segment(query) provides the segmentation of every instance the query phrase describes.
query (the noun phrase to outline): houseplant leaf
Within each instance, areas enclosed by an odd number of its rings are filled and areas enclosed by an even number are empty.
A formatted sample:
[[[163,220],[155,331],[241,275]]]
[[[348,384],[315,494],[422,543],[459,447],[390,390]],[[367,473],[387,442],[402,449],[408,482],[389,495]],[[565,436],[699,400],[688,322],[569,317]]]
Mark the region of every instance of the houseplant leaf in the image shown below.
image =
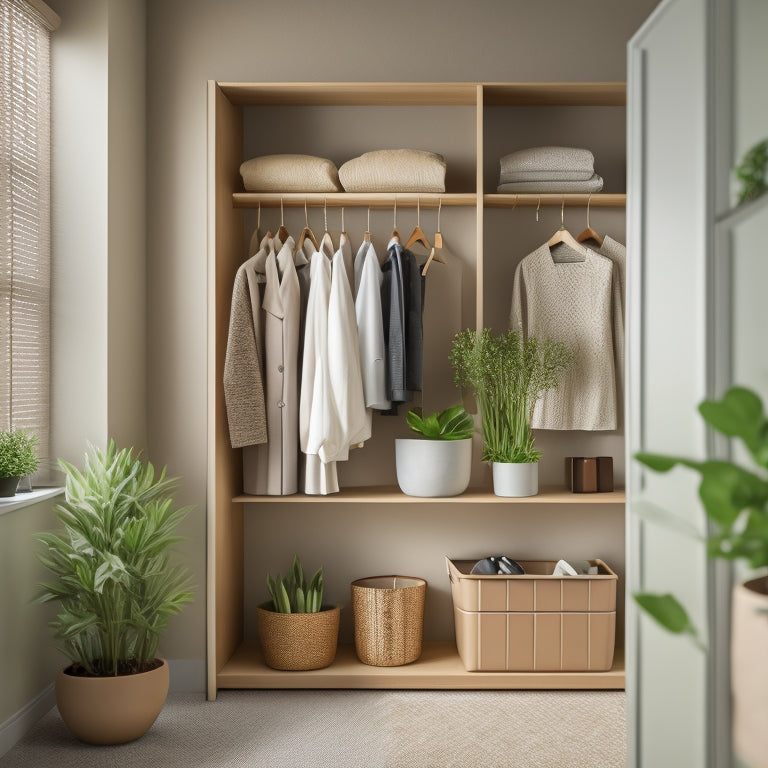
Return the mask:
[[[689,634],[696,637],[696,629],[692,624],[685,609],[672,594],[634,593],[634,600],[653,618],[662,626],[669,631],[678,634]]]

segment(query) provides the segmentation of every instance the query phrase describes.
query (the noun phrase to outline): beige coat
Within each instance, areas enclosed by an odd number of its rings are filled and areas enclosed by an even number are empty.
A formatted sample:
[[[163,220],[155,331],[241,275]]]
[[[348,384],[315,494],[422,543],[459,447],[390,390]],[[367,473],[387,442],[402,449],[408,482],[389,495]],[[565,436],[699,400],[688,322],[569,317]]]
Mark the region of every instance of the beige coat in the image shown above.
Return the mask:
[[[299,409],[298,386],[298,357],[300,318],[300,286],[293,258],[294,240],[289,237],[277,256],[272,249],[265,260],[266,284],[262,305],[265,315],[265,338],[266,404],[268,439],[268,472],[266,493],[270,495],[288,495],[298,492],[298,417]]]

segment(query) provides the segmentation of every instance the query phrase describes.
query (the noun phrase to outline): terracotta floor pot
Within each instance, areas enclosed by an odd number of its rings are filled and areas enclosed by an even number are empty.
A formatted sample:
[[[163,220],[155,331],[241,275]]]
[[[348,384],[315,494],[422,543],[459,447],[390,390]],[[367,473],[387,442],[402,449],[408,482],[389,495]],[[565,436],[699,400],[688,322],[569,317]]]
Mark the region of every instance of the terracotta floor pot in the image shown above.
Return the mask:
[[[765,768],[768,764],[768,696],[765,691],[768,678],[768,601],[768,579],[759,578],[735,586],[732,599],[731,674],[734,752],[743,764],[752,768]]]
[[[56,681],[56,698],[59,711],[66,725],[77,738],[90,744],[107,745],[121,744],[139,738],[153,725],[165,702],[169,686],[169,670],[167,661],[163,660],[161,666],[148,672],[114,677],[84,677],[69,675],[63,670],[59,672]]]
[[[329,666],[334,660],[337,648],[340,613],[340,607],[323,607],[319,613],[280,613],[264,608],[272,602],[257,607],[258,632],[266,664],[274,669],[292,671],[319,669]]]

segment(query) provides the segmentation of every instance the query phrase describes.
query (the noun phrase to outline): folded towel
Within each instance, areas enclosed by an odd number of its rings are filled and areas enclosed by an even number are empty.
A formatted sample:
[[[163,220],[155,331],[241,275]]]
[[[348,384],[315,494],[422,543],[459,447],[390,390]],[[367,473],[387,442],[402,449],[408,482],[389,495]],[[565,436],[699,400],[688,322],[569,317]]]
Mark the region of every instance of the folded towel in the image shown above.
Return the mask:
[[[594,157],[591,151],[577,148],[553,146],[545,146],[522,149],[504,156],[500,160],[501,175],[512,172],[564,171],[587,172],[591,175],[594,171]]]
[[[497,192],[502,193],[593,193],[601,191],[603,187],[603,178],[595,173],[588,181],[532,181],[503,183],[498,186]]]
[[[505,172],[501,173],[499,182],[500,184],[513,182],[534,181],[587,181],[593,177],[593,171],[574,171],[566,170],[548,171],[543,170],[539,171],[523,171]]]
[[[445,191],[446,164],[442,155],[422,150],[399,149],[371,151],[348,161],[339,168],[339,178],[346,192],[426,192],[441,193]]]

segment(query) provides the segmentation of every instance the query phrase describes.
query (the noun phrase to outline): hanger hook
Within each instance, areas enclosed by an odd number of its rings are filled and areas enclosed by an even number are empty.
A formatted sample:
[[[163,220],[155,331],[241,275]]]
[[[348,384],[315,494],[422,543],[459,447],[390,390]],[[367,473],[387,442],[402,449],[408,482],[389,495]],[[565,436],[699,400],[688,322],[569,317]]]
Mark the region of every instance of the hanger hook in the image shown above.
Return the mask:
[[[370,206],[368,206],[367,213],[367,229],[366,231],[370,232]]]
[[[393,220],[393,227],[396,231],[397,227],[397,198],[396,195],[394,199]]]
[[[539,213],[541,202],[541,198],[539,195],[538,200],[538,202],[536,212],[536,222],[539,222]]]
[[[564,223],[564,208],[565,200],[563,195],[561,205],[561,228],[563,229],[565,228]]]
[[[437,231],[441,233],[440,221],[442,202],[442,196],[441,198],[440,196],[439,201],[437,220]]]
[[[257,223],[257,230],[260,229],[261,219],[261,208],[260,199],[258,202]]]
[[[420,196],[417,196],[417,227],[420,227]]]
[[[305,226],[309,229],[308,218],[307,201],[305,197],[304,201],[305,217]]]
[[[326,233],[328,231],[327,218],[327,197],[324,197],[324,219],[325,229]]]
[[[515,210],[518,204],[519,194],[520,193],[515,193],[515,197],[513,207],[512,205],[511,211]]]
[[[588,197],[587,210],[587,227],[589,230],[590,226],[590,206],[592,193],[590,192]]]
[[[281,227],[284,226],[284,219],[283,204],[283,200],[282,195],[280,199],[281,209]]]
[[[344,221],[344,206],[342,206],[341,209],[341,231],[343,232],[347,231],[345,230]]]

